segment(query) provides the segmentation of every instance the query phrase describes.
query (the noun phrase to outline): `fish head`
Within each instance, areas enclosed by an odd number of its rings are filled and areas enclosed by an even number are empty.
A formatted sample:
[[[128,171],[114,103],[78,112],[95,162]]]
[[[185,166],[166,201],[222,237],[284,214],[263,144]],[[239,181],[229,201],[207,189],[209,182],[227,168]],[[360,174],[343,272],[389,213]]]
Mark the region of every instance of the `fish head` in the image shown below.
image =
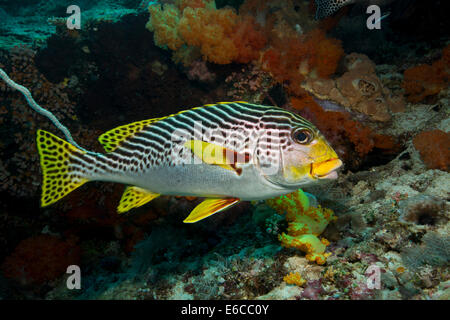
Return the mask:
[[[314,132],[308,129],[301,128],[294,131],[292,136],[292,140],[293,149],[280,153],[283,166],[283,179],[288,184],[295,184],[299,183],[325,179],[337,179],[337,171],[343,164],[334,150],[322,135],[318,131]]]
[[[259,143],[260,150],[256,156],[257,162],[257,166],[266,180],[280,187],[288,189],[292,189],[321,180],[330,179],[336,179],[338,176],[337,171],[343,164],[334,150],[317,128],[314,127],[311,123],[297,115],[293,115],[293,121],[289,121],[290,127],[279,139],[270,139],[270,141],[279,141],[278,145],[273,143],[269,145],[265,139]],[[268,145],[271,150],[267,151]]]

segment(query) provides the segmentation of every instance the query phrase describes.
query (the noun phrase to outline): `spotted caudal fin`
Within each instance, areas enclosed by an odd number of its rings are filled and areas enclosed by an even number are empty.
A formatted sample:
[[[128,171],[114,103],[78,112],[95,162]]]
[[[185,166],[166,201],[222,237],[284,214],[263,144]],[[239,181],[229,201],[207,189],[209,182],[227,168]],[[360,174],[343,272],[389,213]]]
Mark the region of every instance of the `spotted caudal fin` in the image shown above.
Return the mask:
[[[317,7],[315,19],[323,19],[333,14],[339,10],[341,8],[347,5],[355,2],[355,0],[315,0],[316,6]]]
[[[37,130],[37,146],[40,157],[40,162],[43,174],[41,205],[43,207],[52,204],[65,196],[69,193],[90,180],[86,176],[86,169],[79,165],[79,160],[86,152],[79,149],[67,142],[50,133],[43,130]]]

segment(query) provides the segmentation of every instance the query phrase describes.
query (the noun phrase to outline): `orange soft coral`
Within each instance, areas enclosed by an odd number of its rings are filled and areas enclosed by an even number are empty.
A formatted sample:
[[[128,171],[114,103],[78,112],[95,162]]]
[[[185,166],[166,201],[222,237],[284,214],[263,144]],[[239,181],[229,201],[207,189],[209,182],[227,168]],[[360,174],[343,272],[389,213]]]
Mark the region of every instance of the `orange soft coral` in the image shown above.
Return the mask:
[[[299,85],[304,79],[304,75],[299,70],[301,61],[301,57],[298,53],[302,45],[301,39],[296,38],[291,38],[286,41],[281,48],[281,44],[276,47],[272,47],[265,51],[262,57],[262,69],[271,73],[274,78],[280,83],[286,85],[289,90],[294,93],[298,93],[295,90],[299,89]]]
[[[373,149],[374,143],[371,137],[371,130],[363,127],[360,123],[351,119],[350,114],[345,112],[325,111],[308,95],[304,95],[300,98],[293,98],[291,101],[293,106],[296,110],[305,112],[311,119],[332,144],[338,145],[342,143],[341,139],[344,138],[351,142],[359,155],[363,156]]]
[[[318,41],[317,48],[317,52],[315,56],[314,62],[312,64],[316,69],[318,76],[322,78],[328,78],[336,72],[337,66],[340,60],[344,53],[339,40],[325,37],[325,33],[319,29],[312,31],[311,41]]]
[[[180,19],[180,12],[176,6],[169,4],[165,4],[163,8],[161,5],[151,5],[149,8],[150,18],[146,26],[147,29],[154,32],[154,40],[155,44],[161,47],[165,47],[166,46],[172,50],[177,50],[182,46],[184,42],[180,35],[179,36],[178,27]]]
[[[209,2],[205,0],[176,0],[176,4],[182,13],[186,7],[197,8],[204,8],[209,6],[210,8],[213,4],[213,2]]]
[[[191,60],[190,55],[196,56],[199,51],[204,59],[219,64],[228,64],[232,62],[245,63],[258,60],[260,55],[260,50],[266,45],[266,38],[261,28],[252,16],[238,16],[234,10],[228,8],[216,9],[214,1],[198,0],[178,0],[175,5],[166,4],[163,8],[159,5],[149,6],[150,18],[146,28],[154,32],[155,45],[173,50],[175,60],[188,64]]]
[[[238,16],[232,9],[224,9],[218,10],[207,8],[193,8],[187,7],[184,11],[178,27],[178,31],[183,38],[187,45],[199,47],[201,52],[205,59],[218,64],[229,64],[238,56],[237,49],[232,39],[233,32],[238,21]]]
[[[237,56],[235,59],[236,62],[241,63],[247,63],[258,60],[260,55],[260,50],[265,46],[266,42],[266,38],[260,26],[256,23],[254,18],[250,16],[246,16],[240,19],[238,23],[235,31],[233,35],[233,40],[234,44],[237,49]]]
[[[335,39],[326,38],[324,31],[320,29],[314,29],[303,36],[303,44],[297,54],[303,57],[302,62],[307,61],[307,70],[304,70],[309,73],[316,72],[318,77],[327,78],[335,73],[338,63],[344,52],[340,44],[340,41]]]
[[[413,140],[414,147],[418,150],[422,159],[429,169],[437,169],[447,171],[449,171],[450,167],[450,134],[440,130],[433,130],[419,133]]]
[[[424,64],[413,67],[404,71],[404,80],[402,84],[408,101],[415,103],[421,102],[427,97],[436,95],[444,88],[448,87],[450,79],[450,45],[443,49],[442,59],[436,61],[430,65]]]
[[[54,236],[46,235],[38,235],[24,240],[17,246],[12,254],[6,258],[2,266],[2,270],[5,277],[13,279],[25,285],[36,284],[41,284],[55,279],[64,273],[69,265],[79,264],[80,254],[79,248],[73,239],[64,241]]]
[[[173,50],[177,61],[193,61],[184,56],[200,51],[204,59],[219,64],[228,64],[232,62],[245,63],[260,61],[267,71],[271,72],[277,81],[284,83],[295,93],[299,88],[299,83],[307,77],[315,77],[328,78],[334,73],[343,51],[338,40],[326,38],[324,31],[315,29],[303,35],[299,34],[287,25],[280,22],[274,26],[266,21],[264,29],[253,16],[246,14],[239,15],[232,9],[228,8],[216,9],[213,1],[199,0],[178,0],[175,5],[153,5],[148,8],[151,15],[147,27],[150,31],[154,31],[155,42],[158,46]],[[268,41],[266,34],[270,34],[270,46],[263,55],[263,50]]]
[[[274,39],[270,48],[262,55],[262,63],[265,70],[270,72],[276,80],[287,85],[291,92],[297,94],[301,93],[300,84],[306,77],[316,77],[327,78],[331,76],[336,70],[338,63],[344,52],[338,40],[326,38],[325,33],[319,29],[315,29],[299,37],[295,36],[288,39]]]

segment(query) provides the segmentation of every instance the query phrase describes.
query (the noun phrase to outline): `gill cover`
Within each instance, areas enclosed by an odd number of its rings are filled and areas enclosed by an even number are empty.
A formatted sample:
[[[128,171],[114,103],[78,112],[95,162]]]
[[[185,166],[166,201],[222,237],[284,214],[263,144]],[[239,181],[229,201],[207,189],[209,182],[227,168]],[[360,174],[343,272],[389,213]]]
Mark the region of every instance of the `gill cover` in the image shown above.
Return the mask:
[[[335,178],[337,175],[329,175],[343,164],[333,149],[320,134],[314,141],[307,145],[294,144],[293,150],[289,151],[283,151],[280,146],[272,146],[269,150],[258,140],[257,148],[254,157],[256,166],[266,180],[271,183],[284,188],[291,188],[303,185],[313,180],[325,178]]]
[[[261,143],[262,139],[258,139],[257,145],[255,149],[254,160],[255,158],[255,165],[265,180],[280,187],[287,188],[291,188],[302,184],[306,182],[309,170],[309,165],[306,164],[308,161],[308,157],[306,154],[300,155],[297,153],[298,158],[293,163],[281,149],[280,145],[269,147],[268,148],[266,143]],[[303,163],[306,165],[298,165]]]

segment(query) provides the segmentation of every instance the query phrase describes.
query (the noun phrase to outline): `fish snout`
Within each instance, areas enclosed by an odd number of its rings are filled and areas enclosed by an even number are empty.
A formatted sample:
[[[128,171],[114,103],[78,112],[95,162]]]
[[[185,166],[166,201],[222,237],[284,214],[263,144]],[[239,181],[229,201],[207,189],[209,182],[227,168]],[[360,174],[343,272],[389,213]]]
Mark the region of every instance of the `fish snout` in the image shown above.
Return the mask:
[[[337,178],[337,174],[336,170],[340,168],[343,164],[341,160],[337,158],[333,158],[328,160],[311,164],[310,174],[313,178],[320,179],[335,179]]]

